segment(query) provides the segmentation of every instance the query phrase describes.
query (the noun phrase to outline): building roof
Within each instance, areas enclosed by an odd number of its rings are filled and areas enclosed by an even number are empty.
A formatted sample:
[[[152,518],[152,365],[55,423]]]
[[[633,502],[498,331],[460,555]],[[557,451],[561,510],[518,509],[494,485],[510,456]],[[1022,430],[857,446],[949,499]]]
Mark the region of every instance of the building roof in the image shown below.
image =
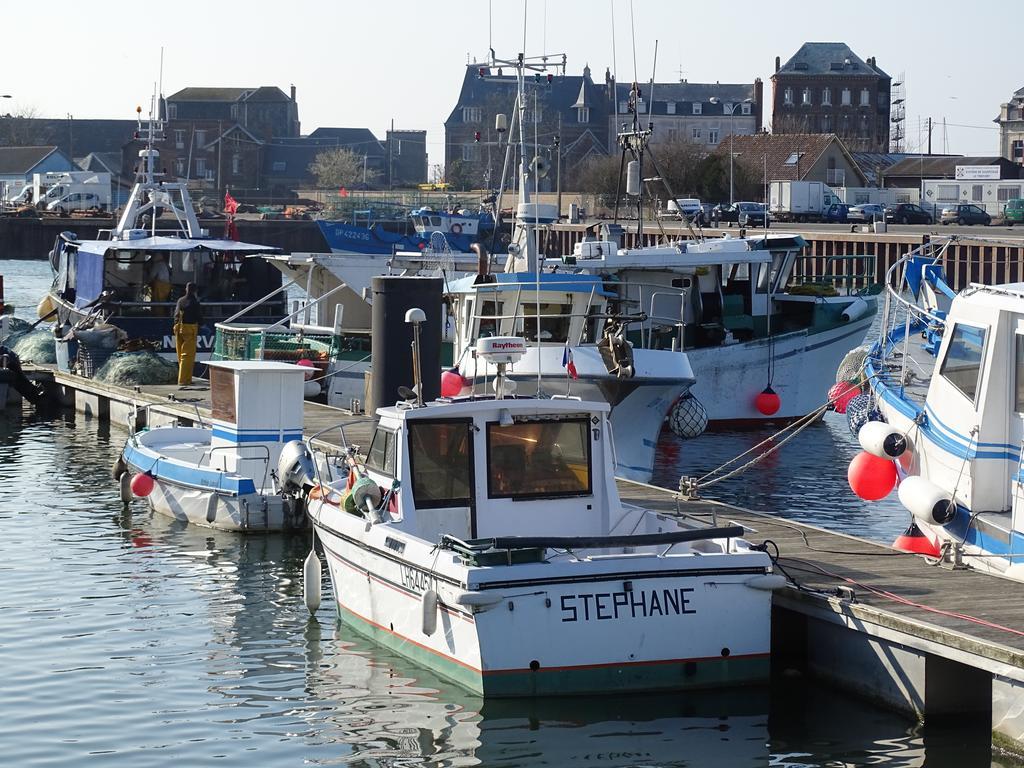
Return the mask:
[[[728,154],[731,143],[736,160],[758,177],[766,172],[768,180],[799,180],[804,178],[830,146],[834,143],[838,145],[853,169],[859,173],[863,183],[863,174],[839,137],[834,134],[777,134],[760,133],[751,135],[734,135],[729,142],[723,142],[715,149],[715,154]]]
[[[360,154],[384,154],[384,149],[381,143],[369,129],[365,128],[319,127],[308,136],[298,140],[294,140],[308,145],[325,146],[342,146]],[[311,142],[307,140],[316,140]]]
[[[240,100],[244,95],[256,89],[248,88],[216,87],[187,87],[166,98],[168,102],[177,101],[235,102]]]
[[[913,155],[906,158],[888,168],[883,175],[887,177],[906,176],[918,176],[932,178],[954,177],[956,165],[969,165],[976,166],[999,165],[1010,162],[999,156],[978,157]]]
[[[908,157],[917,157],[906,153],[885,153],[858,151],[851,151],[851,155],[857,165],[863,173],[869,186],[877,186],[880,180],[879,176],[884,175],[892,165]]]
[[[46,158],[58,151],[58,146],[33,146],[29,147],[0,147],[0,175],[23,175],[28,173]]]
[[[244,100],[248,102],[289,102],[290,98],[277,86],[262,86],[253,90],[244,97]]]
[[[716,98],[719,102],[717,106],[720,112],[724,103],[739,103],[748,98],[753,101],[755,97],[755,89],[753,83],[739,84],[707,83],[673,82],[671,83],[655,83],[652,90],[650,83],[641,84],[642,97],[646,101],[650,100],[653,92],[656,114],[658,110],[658,105],[667,102],[698,102],[709,105],[712,98]],[[631,84],[617,83],[616,91],[619,101],[628,99]],[[716,114],[713,110],[705,114]]]
[[[837,76],[864,75],[888,77],[886,73],[873,64],[873,60],[866,62],[856,55],[847,44],[840,42],[807,42],[779,69],[776,74],[792,74],[804,76]]]
[[[76,163],[82,170],[88,171],[109,173],[113,176],[121,176],[122,157],[120,153],[112,152],[92,152],[84,157],[77,160]]]

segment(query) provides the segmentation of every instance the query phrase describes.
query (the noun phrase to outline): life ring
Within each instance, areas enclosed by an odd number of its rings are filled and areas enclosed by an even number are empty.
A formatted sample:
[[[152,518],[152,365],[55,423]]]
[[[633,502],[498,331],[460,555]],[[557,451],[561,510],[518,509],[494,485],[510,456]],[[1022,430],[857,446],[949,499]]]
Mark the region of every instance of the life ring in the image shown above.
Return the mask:
[[[462,225],[458,223],[453,223],[450,228],[450,232],[453,234],[458,235],[462,233],[463,229]]]

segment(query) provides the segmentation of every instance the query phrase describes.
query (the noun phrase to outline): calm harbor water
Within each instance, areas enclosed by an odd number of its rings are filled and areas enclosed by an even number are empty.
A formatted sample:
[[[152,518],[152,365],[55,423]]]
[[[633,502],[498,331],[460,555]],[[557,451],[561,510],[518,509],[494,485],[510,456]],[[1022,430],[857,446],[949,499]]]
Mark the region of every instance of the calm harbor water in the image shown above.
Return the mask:
[[[108,471],[127,435],[118,428],[68,415],[50,421],[10,409],[0,420],[0,663],[3,671],[0,704],[5,765],[222,765],[781,766],[967,766],[992,764],[987,725],[924,727],[803,680],[783,677],[762,688],[722,693],[486,704],[338,625],[326,583],[323,607],[312,621],[302,602],[301,573],[309,536],[240,536],[183,526],[150,514],[141,503],[123,511]],[[748,473],[715,487],[715,497],[878,540],[890,540],[906,522],[895,502],[867,505],[853,497],[845,483],[845,466],[856,449],[841,417],[829,417]],[[710,434],[691,444],[664,437],[657,481],[674,486],[682,467],[700,475],[767,436],[768,432]],[[0,261],[8,301],[28,320],[50,277],[45,262]]]

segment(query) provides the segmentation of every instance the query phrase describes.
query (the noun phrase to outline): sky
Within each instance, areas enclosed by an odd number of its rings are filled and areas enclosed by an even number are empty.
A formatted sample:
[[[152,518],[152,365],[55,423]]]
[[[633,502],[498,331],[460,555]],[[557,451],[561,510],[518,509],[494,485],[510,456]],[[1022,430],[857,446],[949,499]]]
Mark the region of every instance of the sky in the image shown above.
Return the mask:
[[[138,103],[146,110],[160,72],[160,48],[164,49],[163,92],[168,95],[186,86],[296,87],[303,134],[322,126],[368,127],[381,139],[393,120],[397,129],[427,129],[430,165],[443,161],[443,124],[457,100],[467,61],[485,61],[491,44],[500,58],[514,58],[524,47],[528,55],[568,55],[568,74],[579,74],[588,62],[597,82],[609,66],[622,82],[633,80],[675,81],[748,83],[761,76],[768,105],[776,55],[785,62],[806,41],[845,41],[862,60],[875,55],[878,66],[895,78],[906,75],[907,152],[926,146],[925,120],[933,118],[932,151],[972,155],[998,155],[998,132],[993,122],[1001,105],[1024,83],[1015,36],[1006,21],[1017,0],[977,0],[967,5],[941,0],[919,3],[838,2],[671,0],[464,0],[458,3],[423,0],[248,2],[234,3],[186,0],[160,5],[109,0],[98,3],[54,0],[2,4],[0,35],[7,65],[0,74],[0,112],[34,113],[41,117],[132,118]]]

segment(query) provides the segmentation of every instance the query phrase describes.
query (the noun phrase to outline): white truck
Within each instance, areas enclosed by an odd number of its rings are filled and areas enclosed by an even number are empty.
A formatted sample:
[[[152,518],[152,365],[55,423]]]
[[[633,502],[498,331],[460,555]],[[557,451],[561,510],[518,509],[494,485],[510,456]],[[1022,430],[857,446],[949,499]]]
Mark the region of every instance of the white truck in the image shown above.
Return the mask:
[[[786,181],[779,180],[770,182],[769,203],[769,212],[773,219],[780,221],[794,221],[798,222],[831,220],[833,206],[842,205],[842,201],[825,183],[813,181]]]
[[[21,205],[30,204],[40,209],[54,210],[58,207],[64,207],[68,210],[78,209],[80,206],[64,204],[71,195],[79,195],[78,201],[86,199],[91,203],[87,207],[96,207],[109,210],[111,203],[111,174],[85,171],[34,173],[32,180],[24,184],[9,183],[5,202],[11,205]]]

